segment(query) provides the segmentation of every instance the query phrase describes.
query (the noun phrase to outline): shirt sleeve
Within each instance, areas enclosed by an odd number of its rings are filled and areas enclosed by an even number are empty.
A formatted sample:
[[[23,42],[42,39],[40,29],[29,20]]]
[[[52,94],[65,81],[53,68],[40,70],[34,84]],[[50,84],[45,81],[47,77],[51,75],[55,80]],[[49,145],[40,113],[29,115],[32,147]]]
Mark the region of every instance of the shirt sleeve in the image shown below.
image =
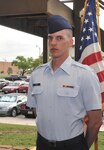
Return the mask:
[[[95,110],[95,109],[99,109],[103,108],[101,106],[101,96],[100,85],[97,75],[93,72],[88,71],[88,72],[85,73],[82,78],[82,85],[81,90],[84,103],[85,109],[86,107],[86,111]]]
[[[32,76],[30,77],[29,86],[27,100],[27,106],[32,107],[36,107],[36,100],[34,95],[32,95],[33,85],[33,77]]]

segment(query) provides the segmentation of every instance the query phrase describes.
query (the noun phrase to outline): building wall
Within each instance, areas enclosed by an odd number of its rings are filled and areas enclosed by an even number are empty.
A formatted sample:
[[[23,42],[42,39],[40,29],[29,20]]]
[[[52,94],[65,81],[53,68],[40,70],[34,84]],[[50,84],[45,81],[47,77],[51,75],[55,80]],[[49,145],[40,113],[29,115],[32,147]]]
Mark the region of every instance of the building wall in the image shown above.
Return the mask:
[[[0,72],[1,74],[2,70],[4,75],[8,75],[8,68],[12,68],[12,74],[18,74],[19,72],[19,71],[18,67],[14,66],[12,66],[11,62],[6,62],[0,61]]]

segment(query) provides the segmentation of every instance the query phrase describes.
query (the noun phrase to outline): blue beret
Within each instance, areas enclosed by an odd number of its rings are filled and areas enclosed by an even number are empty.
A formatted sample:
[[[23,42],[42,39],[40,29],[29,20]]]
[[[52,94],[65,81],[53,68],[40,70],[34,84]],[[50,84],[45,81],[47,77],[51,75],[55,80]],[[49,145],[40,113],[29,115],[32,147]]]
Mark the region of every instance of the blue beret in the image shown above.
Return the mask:
[[[69,23],[64,17],[57,15],[53,15],[49,17],[48,18],[48,33],[51,33],[49,34],[57,32],[64,29],[71,29],[72,31],[72,27]]]

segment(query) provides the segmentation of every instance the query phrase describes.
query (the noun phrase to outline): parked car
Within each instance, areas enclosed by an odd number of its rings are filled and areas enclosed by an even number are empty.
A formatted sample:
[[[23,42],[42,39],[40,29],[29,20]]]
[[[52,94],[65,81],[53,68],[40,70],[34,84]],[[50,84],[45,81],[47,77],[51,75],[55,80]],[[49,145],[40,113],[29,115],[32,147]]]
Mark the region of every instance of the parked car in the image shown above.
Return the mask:
[[[21,105],[27,101],[27,96],[25,94],[19,93],[8,93],[10,94],[5,94],[0,96],[0,115],[9,115],[15,117],[19,114],[20,114],[20,109]]]
[[[30,78],[30,76],[26,76],[28,77],[24,80],[27,82],[29,82]]]
[[[26,80],[27,78],[27,76],[23,75],[24,76],[20,75],[19,78],[22,80]]]
[[[28,91],[29,83],[27,81],[24,85],[20,85],[18,91],[18,92],[23,93],[27,93]]]
[[[10,82],[10,81],[4,79],[0,79],[0,91],[3,87],[7,86]]]
[[[28,107],[26,104],[26,102],[22,104],[20,108],[20,110],[21,114],[25,116],[27,118],[36,118],[36,113],[33,108]]]
[[[12,81],[21,80],[21,78],[17,75],[11,75],[9,76],[4,78],[7,80]]]
[[[0,82],[4,82],[6,80],[4,78],[0,78]]]
[[[18,93],[19,92],[19,88],[20,86],[25,84],[26,82],[25,81],[21,81],[21,79],[19,82],[19,80],[17,81],[12,81],[9,85],[2,88],[2,92],[6,93],[4,94],[9,93]]]

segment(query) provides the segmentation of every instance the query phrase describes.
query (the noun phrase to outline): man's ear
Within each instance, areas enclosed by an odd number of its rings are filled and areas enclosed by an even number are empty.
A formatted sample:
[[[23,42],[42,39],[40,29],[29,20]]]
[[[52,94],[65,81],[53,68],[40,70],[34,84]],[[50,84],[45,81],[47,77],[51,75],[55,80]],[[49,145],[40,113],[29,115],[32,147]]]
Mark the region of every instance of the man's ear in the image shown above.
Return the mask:
[[[70,47],[72,47],[74,42],[73,38],[70,38]]]

